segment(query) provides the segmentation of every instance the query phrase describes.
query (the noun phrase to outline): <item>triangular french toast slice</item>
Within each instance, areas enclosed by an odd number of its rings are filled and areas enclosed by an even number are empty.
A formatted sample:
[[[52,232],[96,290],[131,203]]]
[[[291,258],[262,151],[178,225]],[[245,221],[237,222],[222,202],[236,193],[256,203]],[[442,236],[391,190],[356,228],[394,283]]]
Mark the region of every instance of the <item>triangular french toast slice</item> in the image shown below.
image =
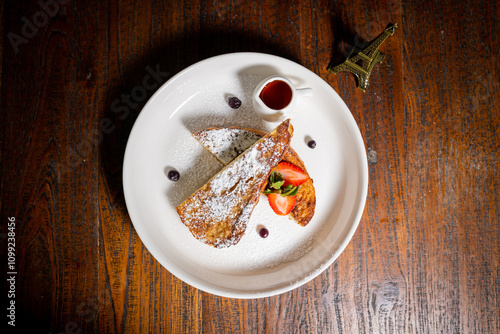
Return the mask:
[[[198,141],[224,165],[228,164],[245,150],[262,137],[266,135],[264,131],[253,129],[238,127],[223,128],[213,127],[192,134]],[[293,209],[288,216],[301,226],[306,226],[310,221],[314,215],[316,203],[315,189],[313,184],[313,180],[309,177],[308,181],[300,185],[296,196],[297,200]],[[282,161],[288,162],[300,168],[307,174],[307,169],[297,153],[289,146],[283,157]]]
[[[293,128],[288,118],[271,132],[261,138],[243,152],[227,165],[204,185],[176,208],[183,223],[187,226],[194,237],[203,242],[217,248],[224,248],[238,243],[245,231],[252,212],[267,182],[268,177],[288,149],[293,132]]]

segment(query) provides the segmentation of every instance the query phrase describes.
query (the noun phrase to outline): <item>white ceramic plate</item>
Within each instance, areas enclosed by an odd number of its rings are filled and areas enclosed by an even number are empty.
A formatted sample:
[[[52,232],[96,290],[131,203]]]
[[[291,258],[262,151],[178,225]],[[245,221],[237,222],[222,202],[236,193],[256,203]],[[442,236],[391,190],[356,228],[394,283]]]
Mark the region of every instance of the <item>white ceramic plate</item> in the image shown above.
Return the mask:
[[[240,298],[254,298],[275,295],[295,288],[309,281],[326,269],[339,255],[347,245],[355,231],[363,211],[368,187],[368,168],[364,144],[356,123],[344,102],[328,84],[315,74],[297,63],[275,56],[257,53],[233,53],[210,58],[195,64],[179,73],[162,86],[147,103],[136,121],[129,138],[124,159],[123,180],[126,203],[133,224],[139,236],[152,255],[170,272],[187,283],[204,291],[222,296]],[[225,249],[215,249],[196,240],[182,223],[175,209],[178,205],[219,171],[223,167],[190,135],[195,131],[214,126],[240,126],[270,131],[279,124],[263,122],[252,110],[251,95],[256,85],[263,79],[272,75],[287,76],[298,88],[311,87],[314,95],[299,100],[294,111],[289,115],[295,130],[291,145],[303,160],[314,182],[317,200],[316,213],[308,226],[302,227],[285,217],[275,215],[263,194],[253,213],[245,234],[238,244]],[[242,102],[240,109],[231,109],[226,101],[229,96],[237,96]],[[174,183],[166,177],[170,169],[178,169],[182,178]],[[269,236],[264,239],[257,232],[262,225],[269,229]],[[310,149],[306,144],[310,137],[318,143],[315,149]]]

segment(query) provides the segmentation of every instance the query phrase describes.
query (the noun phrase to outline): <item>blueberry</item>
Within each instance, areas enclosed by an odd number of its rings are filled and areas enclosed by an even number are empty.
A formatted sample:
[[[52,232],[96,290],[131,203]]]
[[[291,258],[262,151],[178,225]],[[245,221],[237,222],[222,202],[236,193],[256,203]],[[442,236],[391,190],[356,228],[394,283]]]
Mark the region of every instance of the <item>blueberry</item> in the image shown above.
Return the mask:
[[[228,104],[231,108],[236,109],[237,109],[241,106],[242,102],[236,97],[230,97],[228,100]]]
[[[263,238],[267,238],[269,234],[269,231],[265,228],[263,228],[259,230],[259,235]]]
[[[174,170],[170,170],[168,173],[168,179],[175,182],[179,180],[180,176],[180,173],[178,171]]]
[[[314,149],[316,146],[316,142],[314,140],[310,140],[307,144],[309,148],[310,147],[312,149]]]

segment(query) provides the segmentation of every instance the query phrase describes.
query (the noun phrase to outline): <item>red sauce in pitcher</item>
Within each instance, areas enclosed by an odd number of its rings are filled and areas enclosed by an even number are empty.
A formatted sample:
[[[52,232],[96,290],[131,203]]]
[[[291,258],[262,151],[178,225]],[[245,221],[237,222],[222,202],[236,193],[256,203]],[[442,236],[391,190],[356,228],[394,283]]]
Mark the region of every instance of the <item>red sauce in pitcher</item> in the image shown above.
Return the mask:
[[[259,96],[266,106],[270,108],[275,110],[279,110],[283,109],[288,106],[291,101],[292,97],[292,90],[289,85],[285,82],[281,80],[275,80],[268,83],[261,91]]]

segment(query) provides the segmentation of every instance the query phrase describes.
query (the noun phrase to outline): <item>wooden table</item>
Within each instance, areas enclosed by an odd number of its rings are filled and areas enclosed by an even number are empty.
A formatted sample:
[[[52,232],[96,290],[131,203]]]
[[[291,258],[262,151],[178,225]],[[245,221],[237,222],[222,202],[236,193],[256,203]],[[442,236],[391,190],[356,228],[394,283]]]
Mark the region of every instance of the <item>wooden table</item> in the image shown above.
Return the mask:
[[[364,333],[500,333],[500,60],[500,3],[496,1],[292,1],[286,2],[220,1],[212,4],[199,1],[146,1],[6,0],[2,9],[1,90],[1,201],[2,325],[7,324],[11,300],[15,301],[15,330],[26,326],[41,333],[193,333],[197,332]],[[362,133],[368,153],[370,182],[365,210],[355,235],[341,256],[321,275],[301,287],[278,296],[252,300],[227,299],[202,292],[175,278],[152,257],[134,230],[125,206],[121,182],[123,153],[133,122],[155,89],[147,90],[147,97],[135,90],[149,71],[159,69],[158,82],[163,82],[194,62],[216,55],[239,51],[264,52],[288,58],[312,70],[332,86],[347,103]],[[374,68],[366,93],[357,89],[354,77],[346,72],[334,75],[326,70],[329,61],[346,53],[346,46],[372,40],[392,21],[400,27],[380,48],[386,55],[384,62]],[[14,270],[9,267],[8,237],[15,231]],[[15,298],[7,295],[14,288]]]

